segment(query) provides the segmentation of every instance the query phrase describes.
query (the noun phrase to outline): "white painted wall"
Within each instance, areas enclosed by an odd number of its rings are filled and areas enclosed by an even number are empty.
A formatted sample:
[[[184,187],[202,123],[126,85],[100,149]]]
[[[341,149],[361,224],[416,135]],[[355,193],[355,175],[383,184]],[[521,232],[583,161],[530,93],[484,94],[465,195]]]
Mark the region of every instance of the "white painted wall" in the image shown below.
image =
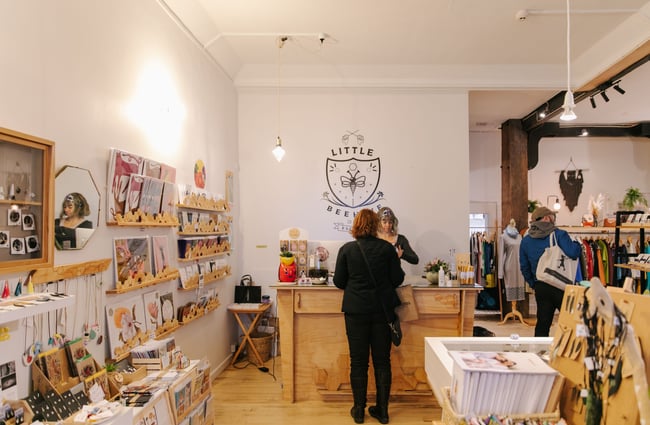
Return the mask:
[[[191,183],[194,160],[202,159],[207,167],[207,190],[223,194],[225,170],[235,170],[238,159],[236,93],[232,83],[190,41],[169,18],[155,1],[118,0],[107,2],[97,0],[50,2],[29,0],[20,2],[0,1],[0,126],[52,140],[56,143],[55,157],[56,171],[67,165],[89,168],[104,198],[109,147],[117,147],[177,167],[177,182]],[[236,277],[216,284],[222,298],[222,307],[176,333],[177,342],[191,358],[208,357],[215,368],[230,357],[230,342],[236,341],[236,327],[225,306],[233,297],[232,283],[239,274],[239,260],[236,254],[230,259]],[[169,114],[157,117],[153,130],[164,130],[159,134],[146,133],[126,117],[124,108],[142,86],[140,77],[153,66],[168,80],[154,84],[156,95],[172,88],[178,103],[160,101],[156,110],[172,105],[172,112],[184,109],[186,115],[175,135],[169,125],[173,120]],[[167,234],[173,239],[173,229],[147,229],[107,227],[103,221],[85,250],[55,253],[55,264],[61,265],[112,257],[112,239],[117,236]],[[29,370],[22,366],[20,359],[24,349],[24,322],[10,322],[11,340],[0,343],[0,363],[17,359],[19,388],[19,396],[26,396],[30,380]],[[98,345],[93,342],[88,348],[102,364],[107,354],[106,344]],[[100,276],[104,289],[112,288],[113,270],[109,270]],[[175,302],[179,305],[191,300],[195,293],[178,293]],[[142,290],[118,296],[102,297],[104,302],[148,292]],[[0,277],[14,284],[23,273]],[[88,299],[79,299],[80,312],[85,314]],[[155,287],[162,290],[175,287],[176,283],[171,282]],[[154,77],[148,76],[146,83],[155,83]],[[74,312],[73,308],[68,315],[70,322]]]
[[[406,235],[422,261],[417,267],[403,263],[407,274],[421,274],[423,263],[435,256],[447,256],[451,247],[459,251],[466,250],[469,194],[469,157],[467,111],[467,96],[466,92],[405,91],[385,89],[341,90],[287,89],[281,93],[281,134],[287,154],[281,163],[277,163],[271,153],[277,132],[277,91],[246,89],[240,92],[239,106],[241,170],[241,208],[240,223],[245,232],[243,236],[243,270],[265,285],[276,282],[279,250],[278,231],[288,227],[299,227],[307,230],[311,240],[350,240],[349,233],[335,230],[335,223],[351,224],[352,218],[337,216],[327,211],[328,203],[321,199],[324,191],[328,191],[325,168],[331,149],[341,145],[341,138],[348,131],[357,131],[365,137],[364,146],[372,147],[381,159],[381,175],[380,188],[385,195],[380,204],[393,207],[400,221],[400,232]]]

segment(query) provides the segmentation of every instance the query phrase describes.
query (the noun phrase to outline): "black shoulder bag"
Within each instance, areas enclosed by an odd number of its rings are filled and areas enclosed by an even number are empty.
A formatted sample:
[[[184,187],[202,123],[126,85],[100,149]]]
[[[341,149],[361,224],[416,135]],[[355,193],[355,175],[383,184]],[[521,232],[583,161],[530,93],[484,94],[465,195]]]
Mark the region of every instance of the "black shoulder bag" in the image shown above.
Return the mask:
[[[390,330],[391,339],[394,346],[398,346],[401,344],[402,336],[402,332],[399,318],[395,313],[394,320],[391,320],[391,315],[389,315],[385,304],[381,299],[378,286],[373,274],[366,256],[358,240],[357,239],[357,244],[364,260],[367,266],[370,276],[372,282],[377,290],[377,294],[379,298],[386,317],[388,326]]]

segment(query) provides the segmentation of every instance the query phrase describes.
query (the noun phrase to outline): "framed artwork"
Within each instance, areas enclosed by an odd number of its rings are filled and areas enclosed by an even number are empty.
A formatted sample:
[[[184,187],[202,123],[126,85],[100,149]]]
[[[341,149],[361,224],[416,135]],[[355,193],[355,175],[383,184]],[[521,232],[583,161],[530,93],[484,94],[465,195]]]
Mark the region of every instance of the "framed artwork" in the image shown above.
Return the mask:
[[[110,352],[113,358],[118,357],[129,349],[129,343],[145,333],[146,328],[144,302],[142,296],[136,296],[125,300],[120,300],[106,306],[106,313]]]
[[[167,235],[158,235],[151,237],[152,252],[153,262],[153,271],[154,275],[159,274],[165,267],[169,267],[170,263],[169,244]]]
[[[173,213],[176,202],[176,189],[175,184],[170,182],[164,181],[163,183],[162,196],[160,208],[160,213],[167,213],[171,215]]]
[[[145,310],[145,314],[146,328],[149,333],[156,330],[160,326],[162,325],[162,317],[161,308],[160,295],[158,291],[152,291],[143,295],[143,299]]]
[[[162,322],[165,323],[170,321],[174,319],[175,315],[175,310],[174,305],[173,294],[172,292],[168,292],[160,295],[161,311]]]
[[[146,236],[139,236],[141,237],[114,238],[114,248],[113,252],[114,256],[115,272],[116,281],[125,282],[128,278],[133,278],[140,273],[152,273],[152,268],[150,255],[149,238]]]
[[[107,205],[107,222],[115,222],[115,214],[124,214],[125,210],[125,205],[130,178],[131,174],[141,174],[144,162],[144,158],[118,149],[111,149],[109,161]]]
[[[135,174],[129,175],[129,181],[125,203],[124,212],[128,212],[133,210],[138,209],[141,203],[141,199],[145,177],[141,175]]]
[[[54,202],[54,142],[0,127],[0,160],[2,161],[0,177],[0,229],[4,232],[0,238],[0,247],[9,249],[0,249],[0,274],[51,267],[53,263],[54,238],[52,237]],[[25,246],[25,238],[31,235],[36,235],[40,249],[28,252]]]
[[[161,172],[161,164],[158,162],[149,159],[145,159],[144,162],[144,166],[143,173],[145,176],[152,177],[157,179],[160,178]]]
[[[174,184],[175,182],[176,172],[176,168],[166,164],[162,163],[160,165],[161,169],[160,172],[160,176],[159,178],[164,181],[167,182]]]

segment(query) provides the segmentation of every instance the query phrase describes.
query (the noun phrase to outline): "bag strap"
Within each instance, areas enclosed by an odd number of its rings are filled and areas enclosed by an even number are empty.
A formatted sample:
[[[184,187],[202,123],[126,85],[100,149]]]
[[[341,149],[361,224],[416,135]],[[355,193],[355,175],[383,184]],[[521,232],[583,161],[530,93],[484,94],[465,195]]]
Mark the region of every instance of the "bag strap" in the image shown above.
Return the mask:
[[[378,298],[380,296],[379,292],[379,288],[367,258],[365,253],[359,241],[355,240],[365,262],[372,282],[375,287]],[[388,313],[384,304],[380,298],[380,303],[385,315],[388,322],[393,322],[388,314]]]

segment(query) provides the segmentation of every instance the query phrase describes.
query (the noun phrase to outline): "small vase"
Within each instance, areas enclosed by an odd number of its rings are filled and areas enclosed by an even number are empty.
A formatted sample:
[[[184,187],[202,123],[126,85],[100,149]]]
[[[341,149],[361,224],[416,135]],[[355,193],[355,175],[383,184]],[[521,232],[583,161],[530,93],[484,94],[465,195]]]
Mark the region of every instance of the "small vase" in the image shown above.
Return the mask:
[[[427,272],[425,276],[428,281],[432,284],[438,284],[439,279],[439,275],[438,272]]]

